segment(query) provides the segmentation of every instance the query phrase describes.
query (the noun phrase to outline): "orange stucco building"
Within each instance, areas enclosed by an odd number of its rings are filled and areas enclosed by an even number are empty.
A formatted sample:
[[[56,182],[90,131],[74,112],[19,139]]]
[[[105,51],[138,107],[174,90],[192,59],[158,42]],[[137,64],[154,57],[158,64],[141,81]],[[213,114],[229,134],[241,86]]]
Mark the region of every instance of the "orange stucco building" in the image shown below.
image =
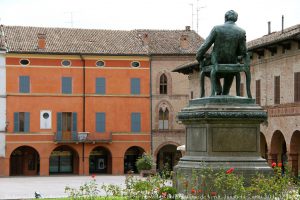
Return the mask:
[[[5,105],[6,119],[1,138],[5,140],[5,148],[0,148],[0,176],[19,175],[38,175],[45,176],[53,174],[72,174],[87,175],[93,173],[124,174],[130,170],[136,171],[135,162],[142,152],[151,152],[150,68],[150,60],[146,50],[131,31],[120,31],[30,27],[2,26],[1,34],[2,47],[6,47],[6,52],[2,52],[1,57],[5,70]]]

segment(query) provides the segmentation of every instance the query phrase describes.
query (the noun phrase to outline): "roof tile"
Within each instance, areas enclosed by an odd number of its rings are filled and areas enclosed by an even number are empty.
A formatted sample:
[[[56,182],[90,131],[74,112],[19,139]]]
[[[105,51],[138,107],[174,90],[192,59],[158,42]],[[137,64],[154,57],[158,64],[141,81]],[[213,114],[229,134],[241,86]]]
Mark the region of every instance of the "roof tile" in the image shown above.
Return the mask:
[[[248,50],[250,50],[260,48],[266,46],[286,40],[291,39],[295,39],[295,38],[299,40],[300,38],[300,24],[290,27],[287,28],[282,31],[272,32],[274,33],[269,34],[257,39],[247,42],[247,44]]]
[[[3,26],[3,31],[5,34],[7,46],[9,52],[29,53],[56,53],[61,54],[65,53],[70,54],[98,54],[121,55],[137,55],[160,54],[195,54],[203,39],[198,34],[193,31],[171,30],[134,30],[130,31],[118,30],[81,29],[67,28],[54,28],[36,27],[14,26]],[[46,34],[46,45],[45,49],[39,49],[37,45],[38,43],[38,34]],[[185,50],[180,47],[180,38],[183,34],[187,35],[189,45]],[[143,32],[149,34],[149,41],[148,45],[143,45],[143,42],[140,36]]]

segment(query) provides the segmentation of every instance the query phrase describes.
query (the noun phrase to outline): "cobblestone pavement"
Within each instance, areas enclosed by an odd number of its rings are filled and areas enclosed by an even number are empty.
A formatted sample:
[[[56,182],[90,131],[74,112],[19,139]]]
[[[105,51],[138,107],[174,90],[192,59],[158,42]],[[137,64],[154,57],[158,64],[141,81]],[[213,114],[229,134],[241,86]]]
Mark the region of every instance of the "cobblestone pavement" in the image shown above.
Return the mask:
[[[0,199],[27,199],[34,198],[34,193],[36,192],[40,193],[43,198],[47,198],[66,197],[67,195],[64,191],[66,186],[78,188],[81,185],[92,180],[92,176],[50,176],[48,177],[12,177],[0,178]],[[100,175],[95,177],[96,181],[99,186],[103,184],[112,184],[119,185],[124,188],[125,184],[125,176],[112,176]],[[103,190],[100,195],[104,195]]]

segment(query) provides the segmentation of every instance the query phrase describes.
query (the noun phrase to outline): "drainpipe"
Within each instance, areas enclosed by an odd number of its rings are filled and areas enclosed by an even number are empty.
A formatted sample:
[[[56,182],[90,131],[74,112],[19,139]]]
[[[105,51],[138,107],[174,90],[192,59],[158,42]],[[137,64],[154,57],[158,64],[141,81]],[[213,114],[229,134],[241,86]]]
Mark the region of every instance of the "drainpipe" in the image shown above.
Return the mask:
[[[80,58],[82,62],[83,68],[83,83],[82,81],[83,85],[82,84],[83,88],[83,103],[82,107],[83,111],[83,130],[81,131],[85,132],[85,109],[86,105],[85,107],[86,101],[85,103],[86,93],[85,80],[86,64],[85,60],[82,55],[83,54],[80,54]]]
[[[83,83],[82,81],[83,85],[82,84],[83,88],[83,105],[82,103],[83,115],[82,113],[83,117],[82,119],[83,125],[83,130],[81,131],[85,132],[85,108],[86,100],[85,102],[86,97],[86,94],[85,79],[86,63],[84,58],[83,58],[82,54],[80,54],[80,58],[82,62],[83,68]],[[83,174],[84,176],[84,171],[85,160],[84,156],[85,152],[85,144],[83,140],[82,145],[82,154],[83,170]]]
[[[153,130],[152,120],[153,122],[152,117],[152,101],[153,103],[152,99],[153,101],[152,96],[152,57],[150,54],[149,64],[150,62],[150,124],[151,122],[150,126],[151,130],[150,129],[151,139],[150,143],[151,147],[151,155],[153,155],[153,134],[152,130]]]

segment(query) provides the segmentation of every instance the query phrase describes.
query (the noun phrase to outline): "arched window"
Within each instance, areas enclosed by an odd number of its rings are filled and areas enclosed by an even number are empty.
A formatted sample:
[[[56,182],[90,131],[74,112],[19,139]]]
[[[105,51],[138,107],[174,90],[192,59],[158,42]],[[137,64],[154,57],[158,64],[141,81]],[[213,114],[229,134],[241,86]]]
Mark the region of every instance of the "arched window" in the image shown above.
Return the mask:
[[[167,94],[167,78],[165,74],[162,74],[160,77],[160,94]]]
[[[165,130],[169,129],[169,112],[167,108],[160,108],[159,113],[159,129],[161,130]]]

